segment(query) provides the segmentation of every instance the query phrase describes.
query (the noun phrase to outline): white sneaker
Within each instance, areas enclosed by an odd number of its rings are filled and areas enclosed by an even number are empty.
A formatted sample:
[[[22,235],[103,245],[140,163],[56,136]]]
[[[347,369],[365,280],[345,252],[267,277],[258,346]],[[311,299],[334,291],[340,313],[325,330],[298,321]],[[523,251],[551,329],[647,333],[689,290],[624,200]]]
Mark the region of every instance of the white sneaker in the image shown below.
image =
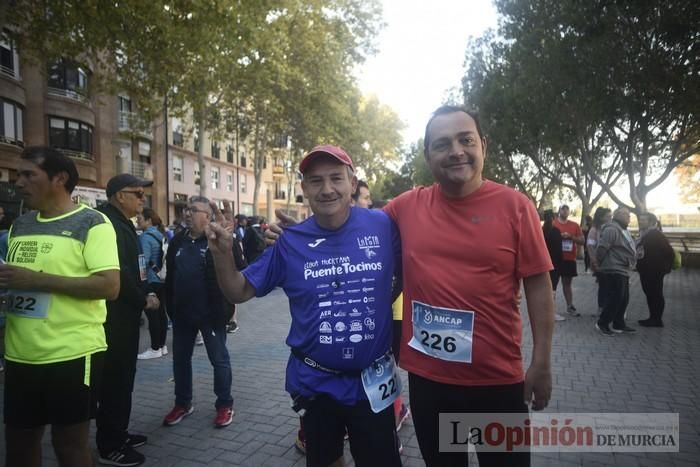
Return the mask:
[[[166,345],[165,345],[159,350],[161,350],[162,356],[164,356],[168,355],[168,349]]]
[[[199,346],[204,344],[204,341],[201,332],[198,332],[198,333],[195,340],[195,344]]]
[[[142,360],[144,360],[158,358],[162,357],[162,353],[161,349],[155,350],[154,350],[150,348],[145,351],[139,354],[138,353],[137,359]]]
[[[565,321],[567,318],[564,316],[558,313],[555,313],[555,318],[554,316],[555,321]]]

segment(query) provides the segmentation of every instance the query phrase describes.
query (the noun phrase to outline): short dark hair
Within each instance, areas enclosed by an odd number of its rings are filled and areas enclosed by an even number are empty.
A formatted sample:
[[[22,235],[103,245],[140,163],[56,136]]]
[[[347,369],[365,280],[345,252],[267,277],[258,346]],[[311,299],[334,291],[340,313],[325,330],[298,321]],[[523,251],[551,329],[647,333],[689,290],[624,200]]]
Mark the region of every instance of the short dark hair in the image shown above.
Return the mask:
[[[31,146],[25,148],[22,152],[20,158],[34,163],[38,166],[48,175],[49,179],[52,179],[61,172],[65,172],[68,176],[68,180],[65,182],[64,187],[69,194],[73,191],[79,180],[77,168],[72,160],[61,152],[53,148],[45,146]]]
[[[359,199],[360,191],[361,188],[363,187],[367,189],[369,192],[369,187],[367,183],[363,180],[358,180],[355,192],[351,195],[353,200],[356,201]]]
[[[429,132],[431,124],[436,117],[453,113],[462,112],[470,116],[474,120],[479,138],[483,140],[484,138],[483,132],[481,128],[479,115],[476,111],[468,110],[465,106],[449,105],[442,105],[433,112],[425,128],[424,139],[424,151],[427,155],[429,146]]]

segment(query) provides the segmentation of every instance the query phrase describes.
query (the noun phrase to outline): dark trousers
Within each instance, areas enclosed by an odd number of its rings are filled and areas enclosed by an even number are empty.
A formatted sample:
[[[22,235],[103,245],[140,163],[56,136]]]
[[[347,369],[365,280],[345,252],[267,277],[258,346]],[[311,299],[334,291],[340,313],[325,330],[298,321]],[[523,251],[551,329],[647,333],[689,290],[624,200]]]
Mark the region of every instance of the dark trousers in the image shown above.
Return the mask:
[[[151,348],[156,351],[165,345],[166,341],[168,325],[168,319],[165,310],[165,303],[164,288],[163,284],[151,284],[160,302],[160,307],[156,310],[144,310],[148,319],[148,325],[151,342]]]
[[[460,386],[434,382],[409,372],[410,405],[416,434],[421,453],[427,467],[463,467],[468,465],[468,453],[439,452],[439,413],[528,413],[528,408],[523,401],[524,384],[489,386]],[[521,466],[526,467],[530,465],[530,452],[500,453],[477,452],[480,467],[513,466]]]
[[[598,284],[597,299],[598,308],[602,309],[603,307],[604,309],[604,290],[602,286],[601,285],[601,275],[600,273],[596,273],[596,280]]]
[[[627,275],[603,273],[599,275],[600,286],[603,292],[603,310],[598,321],[598,325],[608,325],[612,324],[613,328],[621,329],[625,327],[625,321],[624,316],[629,300],[629,279]]]
[[[136,368],[139,338],[139,324],[138,313],[123,313],[133,315],[110,319],[122,310],[115,310],[105,324],[105,331],[108,348],[105,354],[98,409],[96,419],[97,432],[96,437],[97,446],[101,453],[105,454],[122,447],[126,440],[132,404],[132,395]]]
[[[396,435],[393,409],[391,405],[379,413],[373,413],[367,401],[360,401],[354,406],[345,406],[324,395],[319,395],[311,402],[302,420],[306,437],[306,449],[307,467],[326,467],[343,456],[344,438],[346,431],[349,438],[351,455],[357,467],[401,467],[401,461],[398,449],[398,439]]]
[[[173,365],[175,384],[176,406],[189,407],[192,401],[192,357],[195,339],[198,331],[201,331],[208,357],[214,369],[214,391],[217,397],[215,408],[234,406],[231,392],[232,380],[232,374],[229,354],[226,345],[226,330],[224,326],[214,328],[209,324],[195,325],[181,319],[174,319],[173,324]]]
[[[665,301],[663,293],[663,288],[664,274],[659,272],[640,272],[640,280],[642,288],[646,296],[648,306],[651,320],[661,321],[665,306]]]

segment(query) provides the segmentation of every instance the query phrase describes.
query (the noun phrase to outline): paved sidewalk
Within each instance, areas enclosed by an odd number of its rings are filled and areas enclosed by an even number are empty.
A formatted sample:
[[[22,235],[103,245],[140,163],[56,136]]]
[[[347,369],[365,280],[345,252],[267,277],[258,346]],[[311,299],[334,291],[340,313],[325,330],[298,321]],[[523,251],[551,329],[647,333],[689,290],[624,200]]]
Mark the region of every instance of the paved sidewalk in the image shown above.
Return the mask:
[[[600,335],[594,330],[595,284],[593,276],[583,275],[574,280],[574,303],[584,316],[556,323],[553,347],[553,397],[548,412],[678,412],[680,416],[680,454],[541,454],[533,457],[533,466],[590,465],[649,466],[700,465],[700,392],[696,382],[700,372],[700,270],[680,270],[667,276],[665,292],[667,303],[664,329],[640,329],[636,335],[623,335],[612,338]],[[203,346],[196,347],[193,361],[195,412],[178,425],[166,428],[160,424],[173,403],[172,364],[171,357],[139,362],[131,421],[132,431],[149,435],[148,445],[138,449],[147,456],[146,466],[305,466],[304,458],[293,448],[298,422],[284,390],[284,371],[289,352],[284,342],[290,321],[285,295],[280,289],[263,299],[256,299],[239,307],[240,332],[229,335],[228,344],[232,357],[236,414],[232,425],[223,429],[213,428],[214,400],[211,369]],[[410,418],[399,434],[404,444],[403,461],[406,466],[423,466]],[[646,318],[646,304],[636,274],[632,279],[628,323],[637,328],[636,319]],[[44,466],[56,466],[48,432],[44,440]],[[525,362],[529,359],[531,340],[528,320],[524,318]],[[141,349],[147,348],[148,332],[143,328]],[[556,307],[563,312],[563,298],[559,290]],[[4,459],[4,444],[0,443],[0,458]],[[404,373],[404,395],[407,401],[407,384]],[[350,454],[346,448],[346,458],[352,466]],[[0,391],[5,382],[0,372]]]

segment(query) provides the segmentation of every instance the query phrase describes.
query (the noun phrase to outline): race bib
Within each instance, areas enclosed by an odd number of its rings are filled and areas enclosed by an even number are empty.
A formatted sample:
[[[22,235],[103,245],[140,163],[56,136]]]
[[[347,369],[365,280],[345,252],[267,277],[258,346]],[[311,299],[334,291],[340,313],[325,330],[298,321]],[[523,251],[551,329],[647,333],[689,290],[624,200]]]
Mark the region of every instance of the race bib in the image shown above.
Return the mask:
[[[394,360],[393,355],[387,354],[362,371],[361,378],[364,389],[373,412],[378,413],[390,406],[401,392],[401,380],[398,374]]]
[[[472,342],[474,319],[474,311],[457,310],[432,306],[416,301],[412,301],[413,335],[408,345],[419,352],[441,360],[468,363],[472,362]]]
[[[563,239],[562,242],[562,250],[565,252],[569,252],[573,251],[573,240],[571,239]]]
[[[23,290],[21,291],[17,290],[15,291],[11,290],[5,301],[8,313],[13,313],[14,315],[29,318],[46,318],[48,314],[48,310],[50,302],[51,295],[47,293],[34,291]]]
[[[138,257],[138,263],[139,267],[140,279],[142,281],[146,281],[147,279],[147,263],[144,255],[140,254]]]

